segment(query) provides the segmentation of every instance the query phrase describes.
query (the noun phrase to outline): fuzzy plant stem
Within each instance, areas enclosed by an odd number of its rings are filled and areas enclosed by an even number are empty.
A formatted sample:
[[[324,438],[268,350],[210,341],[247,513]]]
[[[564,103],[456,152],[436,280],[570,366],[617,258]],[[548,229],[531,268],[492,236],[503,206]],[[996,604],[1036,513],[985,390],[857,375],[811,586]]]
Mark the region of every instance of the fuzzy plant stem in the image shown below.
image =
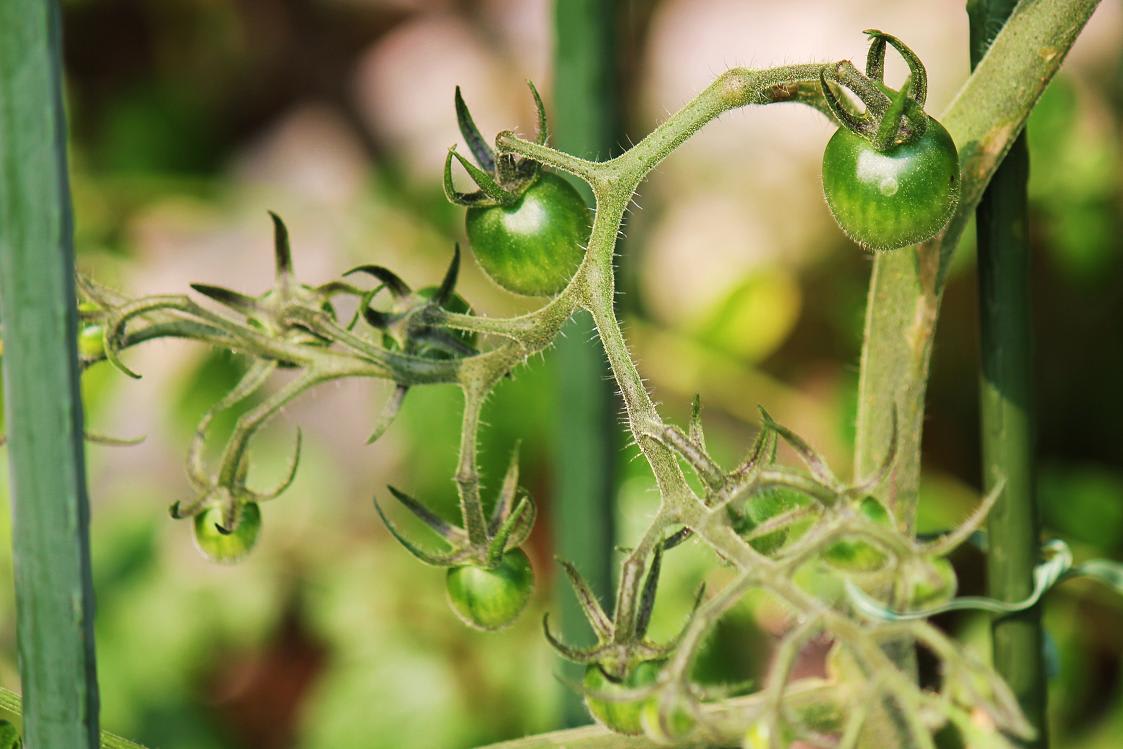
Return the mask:
[[[613,559],[615,515],[614,495],[616,458],[620,450],[616,400],[611,377],[598,346],[588,344],[593,325],[587,313],[580,312],[566,324],[554,358],[557,383],[557,429],[552,524],[555,554],[579,567],[594,593],[604,602],[610,599],[613,589]],[[620,122],[616,81],[617,0],[556,0],[554,14],[554,146],[573,155],[594,159],[611,156],[619,135]],[[558,586],[557,609],[564,637],[580,642],[588,628],[579,605],[564,585]],[[562,725],[578,725],[590,721],[579,696],[572,689],[563,689]],[[578,664],[562,661],[561,672],[571,681],[580,681],[582,670]],[[587,194],[585,184],[575,183]]]
[[[0,302],[5,336],[4,371],[13,509],[13,548],[17,614],[17,636],[22,687],[24,745],[36,749],[98,747],[98,704],[93,631],[93,591],[91,577],[77,350],[72,217],[67,173],[66,128],[61,90],[59,9],[55,1],[3,0],[0,4]]]
[[[980,398],[984,489],[990,491],[1003,480],[1006,488],[988,517],[989,550],[987,559],[988,591],[992,598],[1011,601],[1025,598],[1033,589],[1040,539],[1033,466],[1035,424],[1031,379],[1032,370],[1027,187],[1029,161],[1024,132],[1016,141],[992,179],[977,208],[978,272],[981,357]],[[1036,727],[1039,737],[1028,746],[1043,749],[1047,746],[1045,670],[1039,606],[1035,606],[1022,614],[996,618],[992,624],[993,665],[1013,690],[1028,720]],[[976,66],[1014,6],[1013,0],[969,0],[971,65]]]

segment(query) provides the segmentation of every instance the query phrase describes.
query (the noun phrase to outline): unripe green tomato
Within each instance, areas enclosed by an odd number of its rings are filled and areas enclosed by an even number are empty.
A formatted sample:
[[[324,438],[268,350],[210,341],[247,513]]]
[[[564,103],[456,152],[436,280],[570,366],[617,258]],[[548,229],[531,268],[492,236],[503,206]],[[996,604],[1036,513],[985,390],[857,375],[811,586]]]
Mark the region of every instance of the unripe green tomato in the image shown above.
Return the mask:
[[[912,584],[910,603],[911,609],[923,609],[942,605],[953,598],[957,590],[957,577],[953,566],[947,558],[938,558],[927,561],[914,571],[909,573]]]
[[[638,664],[620,681],[613,680],[595,663],[586,667],[583,684],[586,691],[585,704],[591,715],[600,723],[614,732],[627,735],[639,735],[643,733],[642,712],[654,698],[615,700],[600,698],[599,694],[608,697],[651,685],[656,683],[664,661],[645,661]]]
[[[645,701],[641,709],[640,720],[643,732],[648,738],[660,744],[672,745],[678,743],[694,729],[696,722],[693,716],[684,708],[673,707],[667,721],[661,720],[660,709],[660,701],[656,696]]]
[[[221,563],[233,563],[246,556],[256,543],[260,533],[262,523],[260,509],[256,503],[250,502],[241,506],[240,515],[236,528],[231,533],[223,533],[217,528],[224,522],[222,506],[213,505],[195,516],[195,539],[197,547],[209,560]]]
[[[474,565],[467,565],[449,568],[446,577],[446,587],[449,603],[454,613],[467,625],[478,630],[493,631],[507,627],[515,621],[529,601],[534,587],[534,574],[528,557],[520,548],[509,550],[501,559],[497,566],[491,569]]]
[[[823,552],[823,559],[834,567],[848,571],[867,572],[879,569],[885,565],[888,560],[887,555],[879,548],[863,540],[843,540],[835,542]],[[892,518],[882,504],[872,497],[866,496],[859,505],[858,510],[865,517],[878,525],[889,526]]]
[[[79,331],[77,338],[77,347],[80,357],[84,359],[98,359],[104,355],[104,330],[101,324],[90,324],[82,327]]]
[[[582,261],[590,230],[589,211],[580,193],[561,176],[542,171],[536,180],[515,203],[509,206],[473,207],[468,209],[466,219],[467,234],[476,260],[487,276],[502,288],[516,294],[531,296],[552,296],[564,289]]]
[[[823,187],[826,200],[833,216],[845,234],[863,247],[879,251],[892,250],[929,240],[945,227],[958,206],[960,179],[958,156],[953,139],[939,122],[929,116],[925,132],[909,142],[893,146],[883,152],[876,149],[869,141],[845,127],[840,127],[827,144],[823,158]]]
[[[743,738],[742,749],[771,749],[771,730],[766,722],[758,721],[750,726]],[[783,747],[788,747],[792,740],[790,730],[781,730],[779,745]]]

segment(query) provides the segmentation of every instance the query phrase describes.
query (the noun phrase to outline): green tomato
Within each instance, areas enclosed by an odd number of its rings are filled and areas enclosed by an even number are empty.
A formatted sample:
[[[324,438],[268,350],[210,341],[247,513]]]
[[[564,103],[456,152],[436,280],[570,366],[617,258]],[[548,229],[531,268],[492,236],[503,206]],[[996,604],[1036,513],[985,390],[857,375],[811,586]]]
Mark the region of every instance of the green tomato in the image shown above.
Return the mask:
[[[767,723],[759,720],[748,728],[743,738],[742,749],[771,749],[771,739],[772,733]],[[780,731],[779,745],[783,747],[789,746],[794,739],[790,729],[785,728]]]
[[[230,533],[223,533],[217,528],[223,521],[223,508],[218,505],[213,505],[195,516],[195,539],[197,547],[209,560],[221,563],[233,563],[246,556],[256,543],[260,532],[262,523],[260,510],[257,504],[251,502],[243,505],[240,511],[240,518],[236,528]]]
[[[843,570],[859,572],[869,572],[882,568],[888,560],[887,555],[879,548],[865,541],[843,539],[827,547],[822,556],[830,565]],[[891,523],[891,516],[882,504],[872,497],[867,496],[860,503],[858,509],[861,514],[876,524],[888,527]]]
[[[103,326],[99,324],[90,324],[82,327],[77,335],[77,347],[80,357],[84,359],[100,359],[104,354]]]
[[[823,187],[826,200],[833,216],[845,234],[864,248],[881,251],[892,250],[928,240],[938,233],[949,221],[958,205],[960,176],[957,151],[952,138],[940,123],[929,117],[926,132],[911,141],[880,152],[864,138],[844,127],[839,128],[827,144],[823,158]]]
[[[507,627],[515,621],[529,601],[534,587],[534,575],[528,556],[520,549],[516,548],[506,553],[494,568],[471,565],[449,568],[446,578],[446,587],[450,606],[456,615],[467,625],[478,630],[493,631]]]
[[[591,715],[600,723],[614,732],[627,735],[641,735],[644,731],[642,715],[647,705],[653,702],[653,698],[619,700],[602,698],[598,696],[609,697],[654,684],[664,664],[662,661],[645,661],[638,664],[621,680],[615,680],[609,677],[597,663],[586,667],[583,682],[584,689],[588,692],[585,696],[585,704]]]
[[[640,720],[643,732],[647,737],[659,744],[672,745],[679,743],[694,729],[696,722],[693,716],[684,708],[674,707],[667,721],[662,720],[660,714],[660,704],[658,698],[652,698],[645,701],[641,709]]]
[[[516,294],[531,296],[552,296],[561,291],[568,283],[581,263],[590,231],[588,207],[579,192],[562,177],[543,171],[537,179],[514,204],[508,206],[474,207],[468,209],[466,219],[467,234],[477,262],[488,277],[502,288]]]

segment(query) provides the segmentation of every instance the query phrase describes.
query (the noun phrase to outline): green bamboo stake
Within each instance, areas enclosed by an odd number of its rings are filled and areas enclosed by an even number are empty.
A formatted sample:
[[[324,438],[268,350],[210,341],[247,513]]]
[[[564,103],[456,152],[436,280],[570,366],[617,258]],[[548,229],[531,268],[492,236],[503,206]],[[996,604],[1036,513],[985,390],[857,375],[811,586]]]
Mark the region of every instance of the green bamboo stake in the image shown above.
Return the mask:
[[[72,219],[67,175],[65,119],[61,94],[59,9],[53,0],[0,0],[0,299],[5,339],[3,363],[13,505],[13,540],[19,655],[24,704],[23,727],[25,745],[31,749],[73,749],[98,746],[98,704],[93,635],[93,598],[88,545],[88,511],[83,460],[82,419],[77,361]]]
[[[568,323],[555,355],[558,390],[556,476],[552,521],[556,555],[576,564],[594,591],[605,603],[612,599],[613,570],[615,465],[618,446],[617,406],[608,368],[598,347],[590,344],[591,318],[582,312]],[[554,144],[560,149],[582,157],[604,159],[613,154],[620,136],[616,61],[618,1],[614,0],[555,0]],[[573,596],[560,585],[557,601],[559,627],[567,639],[579,642],[588,637],[588,625]],[[579,725],[590,721],[578,695],[568,688],[564,690],[562,725]],[[570,681],[580,681],[583,672],[580,665],[564,662],[560,671]]]
[[[18,722],[22,713],[22,701],[19,695],[5,688],[0,688],[0,716],[8,715]],[[103,730],[100,735],[99,749],[145,749],[145,747],[115,734]],[[31,747],[26,741],[25,746]]]
[[[1024,132],[1012,147],[992,179],[977,208],[978,274],[981,355],[980,400],[984,491],[990,492],[998,482],[1006,481],[1003,494],[988,518],[988,594],[995,599],[1012,601],[1023,599],[1032,591],[1040,541],[1040,531],[1034,481],[1034,415],[1031,376],[1032,371],[1027,188],[1029,161]],[[1045,670],[1039,606],[1020,614],[995,618],[992,622],[992,649],[995,668],[1010,685],[1029,721],[1038,729],[1039,737],[1028,746],[1043,749],[1047,746]],[[977,64],[1016,4],[1010,0],[968,0],[972,68]]]

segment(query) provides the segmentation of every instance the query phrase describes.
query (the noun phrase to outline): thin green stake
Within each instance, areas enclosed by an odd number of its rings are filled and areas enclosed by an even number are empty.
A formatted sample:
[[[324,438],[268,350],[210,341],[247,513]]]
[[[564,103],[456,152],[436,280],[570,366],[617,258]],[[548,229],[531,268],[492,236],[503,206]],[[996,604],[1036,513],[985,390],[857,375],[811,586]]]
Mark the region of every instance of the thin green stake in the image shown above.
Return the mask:
[[[1017,139],[992,179],[977,208],[978,281],[981,350],[980,399],[984,491],[988,492],[999,482],[1005,480],[1005,489],[988,518],[989,549],[987,559],[988,595],[1002,601],[1020,601],[1032,592],[1041,538],[1036,498],[1034,468],[1034,409],[1032,389],[1031,302],[1029,295],[1030,256],[1027,188],[1029,160],[1024,133]],[[1029,721],[1038,729],[1038,739],[1025,745],[1040,749],[1048,745],[1046,718],[1046,684],[1040,604],[1016,615],[996,616],[992,622],[992,649],[995,668],[1009,684]],[[967,7],[970,22],[971,64],[974,69],[1017,3],[1012,0],[968,0]]]
[[[56,3],[33,0],[0,0],[0,315],[4,321],[4,385],[10,460],[19,659],[24,700],[22,730],[28,749],[73,749],[98,746],[98,704],[93,635],[93,598],[88,545],[88,511],[83,460],[82,419],[77,361],[72,218],[67,174],[65,118],[61,94],[59,9]]]
[[[600,347],[590,343],[593,322],[587,313],[578,313],[558,340],[554,363],[557,382],[558,425],[555,461],[556,479],[552,517],[555,554],[575,564],[594,591],[605,603],[612,601],[616,457],[620,448],[614,387]],[[620,138],[616,60],[618,3],[614,0],[555,0],[554,103],[554,147],[579,156],[604,159],[612,155]],[[571,592],[561,585],[557,600],[561,633],[572,642],[588,640],[588,625]],[[591,722],[579,696],[566,688],[561,724],[571,726]],[[566,662],[560,671],[569,682],[580,683],[583,667]],[[578,185],[588,197],[587,186]]]

